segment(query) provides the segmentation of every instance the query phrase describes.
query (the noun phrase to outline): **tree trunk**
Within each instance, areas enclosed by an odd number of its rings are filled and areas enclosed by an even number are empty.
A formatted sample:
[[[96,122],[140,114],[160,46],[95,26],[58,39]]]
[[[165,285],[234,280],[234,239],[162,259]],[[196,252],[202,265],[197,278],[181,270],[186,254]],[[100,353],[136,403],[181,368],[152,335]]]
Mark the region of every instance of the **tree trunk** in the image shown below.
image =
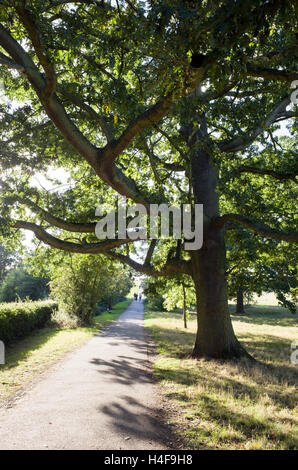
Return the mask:
[[[248,355],[238,341],[234,333],[231,321],[228,307],[227,284],[225,272],[225,249],[223,235],[221,233],[211,239],[205,240],[204,245],[202,249],[191,253],[193,272],[193,278],[195,286],[197,299],[197,332],[195,346],[193,352],[193,357],[206,357],[222,359],[235,358]]]
[[[204,218],[204,239],[202,249],[189,252],[192,260],[193,276],[197,299],[197,325],[198,329],[193,354],[196,358],[202,357],[219,358],[217,359],[237,358],[241,356],[248,355],[237,340],[233,330],[228,307],[227,283],[226,274],[226,254],[223,230],[214,230],[211,225],[211,220],[219,215],[219,203],[216,191],[217,173],[210,156],[205,150],[196,148],[192,156],[192,181],[195,203],[203,204]]]
[[[187,319],[186,302],[186,297],[185,286],[183,283],[183,312],[184,328],[188,329],[187,328]]]
[[[237,297],[236,312],[234,313],[242,315],[245,314],[244,308],[243,291],[241,288],[238,288],[237,291]]]

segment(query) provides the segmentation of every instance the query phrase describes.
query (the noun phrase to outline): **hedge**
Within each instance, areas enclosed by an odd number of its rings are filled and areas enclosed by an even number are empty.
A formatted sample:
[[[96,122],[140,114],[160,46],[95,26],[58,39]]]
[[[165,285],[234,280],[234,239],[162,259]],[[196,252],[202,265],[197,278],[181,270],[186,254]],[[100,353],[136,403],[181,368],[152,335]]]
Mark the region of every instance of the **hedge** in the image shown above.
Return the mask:
[[[5,344],[15,340],[20,339],[26,336],[34,330],[38,328],[42,328],[49,321],[54,310],[57,309],[57,303],[50,301],[38,301],[34,302],[4,303],[0,303],[0,338]]]

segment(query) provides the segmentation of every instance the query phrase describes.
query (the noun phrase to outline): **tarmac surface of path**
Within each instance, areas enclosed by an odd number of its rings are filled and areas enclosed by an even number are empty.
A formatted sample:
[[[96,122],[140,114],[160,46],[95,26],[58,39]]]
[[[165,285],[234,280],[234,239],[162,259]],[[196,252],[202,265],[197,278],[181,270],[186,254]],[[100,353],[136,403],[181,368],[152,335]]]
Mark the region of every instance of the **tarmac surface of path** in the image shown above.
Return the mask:
[[[169,431],[161,418],[162,412],[148,359],[148,347],[143,321],[143,303],[134,300],[123,314],[107,328],[53,366],[44,376],[9,407],[0,408],[0,449],[73,449],[130,450],[134,449],[151,450],[167,449]]]

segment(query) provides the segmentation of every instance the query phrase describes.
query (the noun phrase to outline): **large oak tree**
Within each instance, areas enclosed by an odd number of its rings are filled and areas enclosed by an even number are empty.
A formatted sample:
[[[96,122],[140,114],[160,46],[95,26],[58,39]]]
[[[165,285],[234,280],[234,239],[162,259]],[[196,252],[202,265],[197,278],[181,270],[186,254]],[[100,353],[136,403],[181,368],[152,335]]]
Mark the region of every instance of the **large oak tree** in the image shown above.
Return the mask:
[[[295,185],[295,147],[283,142],[276,130],[280,122],[289,122],[288,133],[293,133],[297,113],[291,103],[291,84],[298,76],[293,66],[297,52],[295,41],[295,1],[230,0],[197,2],[169,0],[63,1],[57,0],[5,1],[1,2],[0,48],[1,76],[12,104],[1,105],[2,228],[4,235],[23,229],[32,231],[38,239],[54,248],[77,253],[102,253],[150,276],[186,274],[194,280],[198,305],[198,329],[194,355],[221,358],[239,357],[245,353],[234,334],[228,311],[224,231],[239,225],[261,237],[287,243],[297,241],[293,228],[293,197]],[[98,241],[95,236],[94,204],[110,200],[115,192],[147,207],[152,203],[196,203],[204,205],[204,243],[200,250],[185,252],[183,243],[171,241],[151,242],[143,264],[130,257],[130,238]],[[73,184],[64,192],[39,190],[32,185],[31,175],[61,166],[71,174]]]

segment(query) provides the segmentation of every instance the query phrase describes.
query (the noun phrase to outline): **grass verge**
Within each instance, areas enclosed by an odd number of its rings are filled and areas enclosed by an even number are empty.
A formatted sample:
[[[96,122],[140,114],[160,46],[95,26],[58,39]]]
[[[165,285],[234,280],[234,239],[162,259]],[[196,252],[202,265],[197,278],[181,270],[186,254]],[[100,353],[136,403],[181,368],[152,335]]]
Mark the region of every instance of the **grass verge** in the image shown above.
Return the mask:
[[[81,345],[96,333],[116,319],[127,307],[131,302],[131,298],[118,303],[113,307],[112,312],[105,312],[94,318],[94,326],[74,329],[44,328],[36,331],[24,339],[8,347],[6,351],[6,361],[5,365],[0,365],[0,406],[6,401],[11,398],[22,389],[33,381],[53,364],[64,356],[68,352]]]
[[[171,420],[186,449],[298,449],[297,429],[298,422],[296,389],[297,377],[297,367],[290,362],[290,343],[296,339],[298,334],[295,317],[278,307],[260,306],[247,308],[247,316],[233,316],[233,323],[237,336],[250,353],[260,362],[255,364],[242,360],[236,363],[207,360],[196,360],[186,357],[191,351],[194,343],[196,322],[194,317],[190,317],[188,330],[184,330],[181,313],[153,312],[147,310],[145,317],[145,325],[150,328],[157,343],[159,355],[154,365],[155,376],[160,384],[165,403],[171,414]]]

